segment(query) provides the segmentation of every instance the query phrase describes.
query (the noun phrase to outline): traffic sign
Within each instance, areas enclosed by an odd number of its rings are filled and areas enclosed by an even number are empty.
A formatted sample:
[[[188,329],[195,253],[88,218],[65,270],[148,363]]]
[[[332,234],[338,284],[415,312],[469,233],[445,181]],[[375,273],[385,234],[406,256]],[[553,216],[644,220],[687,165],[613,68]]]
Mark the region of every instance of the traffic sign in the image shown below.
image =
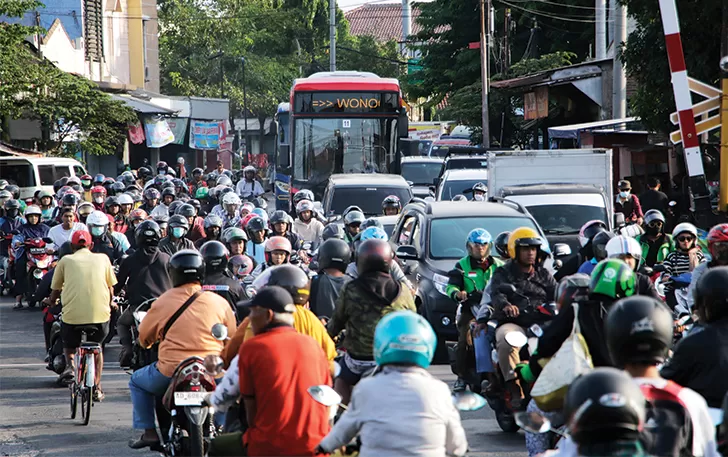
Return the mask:
[[[711,130],[718,128],[721,124],[720,119],[720,115],[716,115],[707,119],[696,123],[696,134],[698,135],[703,134]],[[682,138],[679,130],[671,133],[670,138],[673,144],[677,144],[681,142]]]
[[[720,108],[720,97],[715,97],[709,99],[693,105],[693,111],[695,116],[699,116]],[[678,125],[679,123],[677,112],[670,115],[670,120],[674,125]]]
[[[692,106],[692,113],[695,117],[705,115],[712,111],[720,109],[721,97],[722,93],[720,89],[709,85],[693,78],[688,77],[688,87],[690,92],[697,94],[708,99]],[[700,135],[720,127],[720,113],[707,119],[701,120],[695,124],[696,130],[696,135]],[[670,139],[673,144],[677,144],[682,142],[682,136],[680,130],[670,133]],[[675,125],[679,125],[679,119],[678,112],[673,112],[670,116],[670,121]]]

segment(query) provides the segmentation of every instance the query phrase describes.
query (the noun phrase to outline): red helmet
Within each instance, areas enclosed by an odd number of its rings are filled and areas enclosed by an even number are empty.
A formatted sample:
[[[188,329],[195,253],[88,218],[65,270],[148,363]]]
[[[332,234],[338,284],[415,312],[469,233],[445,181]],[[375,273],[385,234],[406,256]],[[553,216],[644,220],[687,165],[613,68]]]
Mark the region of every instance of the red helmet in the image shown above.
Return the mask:
[[[266,241],[265,246],[265,254],[266,262],[270,263],[270,253],[274,251],[283,251],[287,253],[287,261],[291,254],[292,250],[292,246],[290,242],[287,238],[280,236],[273,236]]]
[[[245,230],[249,221],[255,217],[259,216],[258,215],[254,213],[250,213],[245,216],[244,216],[240,222],[240,228],[244,229]]]
[[[725,224],[719,224],[713,227],[709,232],[707,236],[708,247],[711,254],[714,258],[718,257],[714,251],[714,247],[716,243],[724,243],[728,242],[728,224],[724,223]]]
[[[91,188],[91,192],[92,194],[97,193],[101,193],[105,195],[107,193],[105,188],[101,186],[98,185]]]

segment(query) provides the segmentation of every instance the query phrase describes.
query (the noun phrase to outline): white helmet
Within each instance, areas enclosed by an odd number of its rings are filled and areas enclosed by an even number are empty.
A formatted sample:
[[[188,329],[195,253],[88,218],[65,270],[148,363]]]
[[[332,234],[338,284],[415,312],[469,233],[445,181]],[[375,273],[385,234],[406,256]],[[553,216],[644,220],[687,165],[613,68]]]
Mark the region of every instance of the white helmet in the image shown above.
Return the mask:
[[[628,255],[634,258],[639,262],[641,260],[642,250],[639,242],[634,238],[622,235],[619,235],[608,241],[605,247],[609,258],[617,257],[623,255]]]
[[[241,201],[239,197],[236,193],[232,192],[228,192],[223,196],[222,201],[223,205],[241,205]]]
[[[39,206],[35,205],[29,205],[24,212],[24,216],[35,215],[37,215],[42,216],[42,212]]]
[[[124,193],[118,196],[118,201],[120,205],[124,205],[128,204],[130,205],[134,203],[133,199],[132,198],[129,194]]]
[[[107,216],[103,212],[99,211],[93,211],[87,218],[86,225],[105,226],[109,224],[109,220]]]
[[[297,203],[296,208],[296,213],[300,215],[301,213],[305,211],[309,211],[313,212],[314,208],[314,206],[312,202],[308,200],[302,200]]]
[[[249,166],[244,167],[243,172],[244,174],[248,172],[251,172],[256,173],[257,171],[255,167],[251,165],[247,165]]]
[[[698,236],[697,228],[691,223],[684,222],[684,223],[677,224],[674,228],[672,232],[672,237],[674,238],[678,237],[682,233],[687,232],[691,234],[693,237],[697,238]]]

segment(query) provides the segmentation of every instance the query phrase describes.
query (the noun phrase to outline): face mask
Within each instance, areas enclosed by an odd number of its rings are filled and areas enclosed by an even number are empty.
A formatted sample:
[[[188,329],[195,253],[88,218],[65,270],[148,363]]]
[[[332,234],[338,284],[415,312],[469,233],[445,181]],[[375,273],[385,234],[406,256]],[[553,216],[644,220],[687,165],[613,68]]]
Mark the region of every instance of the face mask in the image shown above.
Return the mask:
[[[164,176],[162,175],[166,175],[166,171],[164,170],[160,170],[159,169],[158,174]]]
[[[185,231],[184,228],[180,227],[175,227],[173,228],[172,229],[172,236],[176,238],[181,238],[185,235]]]
[[[93,197],[94,202],[98,204],[103,203],[104,199],[102,196],[98,196],[100,197]]]
[[[622,198],[627,198],[630,194],[630,192],[628,191],[620,191],[619,196]]]
[[[90,229],[91,234],[96,237],[102,236],[104,233],[104,227],[93,226]]]
[[[647,234],[653,236],[657,235],[661,232],[661,228],[659,227],[655,227],[648,225],[645,230]]]

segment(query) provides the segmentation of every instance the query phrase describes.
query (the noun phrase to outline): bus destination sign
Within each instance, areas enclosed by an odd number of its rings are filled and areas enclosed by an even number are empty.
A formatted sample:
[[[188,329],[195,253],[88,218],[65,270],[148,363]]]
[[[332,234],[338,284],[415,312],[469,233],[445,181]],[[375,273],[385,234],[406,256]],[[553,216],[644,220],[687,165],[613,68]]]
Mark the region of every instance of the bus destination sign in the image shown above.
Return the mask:
[[[379,92],[364,93],[360,92],[297,92],[294,97],[294,107],[295,113],[368,113],[395,114],[399,112],[399,94],[395,93]]]

